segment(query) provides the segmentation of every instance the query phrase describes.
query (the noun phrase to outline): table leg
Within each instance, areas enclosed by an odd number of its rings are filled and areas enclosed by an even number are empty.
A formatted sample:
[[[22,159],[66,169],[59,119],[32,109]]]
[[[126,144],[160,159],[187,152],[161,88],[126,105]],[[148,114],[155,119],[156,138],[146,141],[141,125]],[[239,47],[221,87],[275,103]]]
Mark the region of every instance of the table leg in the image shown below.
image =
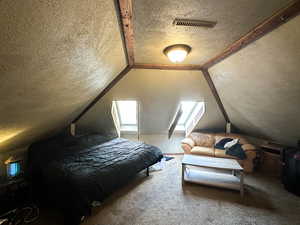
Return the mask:
[[[244,196],[244,173],[242,172],[240,172],[240,192],[242,199]]]
[[[184,183],[184,178],[185,168],[185,164],[182,164],[182,186]]]
[[[236,174],[235,170],[232,170],[232,175],[235,176],[236,176]]]

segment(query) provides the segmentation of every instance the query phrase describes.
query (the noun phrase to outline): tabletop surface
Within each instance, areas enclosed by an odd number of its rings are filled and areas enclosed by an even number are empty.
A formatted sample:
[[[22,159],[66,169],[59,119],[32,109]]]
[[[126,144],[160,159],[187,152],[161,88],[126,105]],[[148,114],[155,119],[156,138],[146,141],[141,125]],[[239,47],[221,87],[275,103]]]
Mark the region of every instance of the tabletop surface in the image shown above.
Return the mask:
[[[212,168],[226,169],[231,170],[240,170],[242,171],[243,169],[237,161],[238,160],[232,159],[220,158],[201,156],[191,155],[185,154],[182,160],[182,164],[196,166]]]

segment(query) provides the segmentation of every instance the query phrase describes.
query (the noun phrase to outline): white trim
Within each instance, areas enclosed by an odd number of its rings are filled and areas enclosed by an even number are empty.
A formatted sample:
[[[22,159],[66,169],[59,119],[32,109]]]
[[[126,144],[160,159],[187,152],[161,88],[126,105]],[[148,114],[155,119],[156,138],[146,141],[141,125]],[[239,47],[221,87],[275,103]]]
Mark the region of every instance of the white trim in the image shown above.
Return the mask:
[[[177,125],[174,132],[183,132],[187,135],[189,135],[194,129],[197,125],[200,120],[203,116],[205,112],[205,102],[203,101],[195,101],[195,103],[193,107],[189,113],[184,124],[177,124]],[[199,112],[196,112],[196,111],[200,105],[201,109],[200,107]],[[184,102],[183,100],[181,103],[180,101],[180,107],[183,101]],[[198,114],[199,113],[201,114]]]
[[[72,136],[75,136],[76,134],[76,124],[75,123],[71,123],[70,128],[70,132]]]
[[[231,123],[229,122],[230,123],[226,123],[226,133],[231,133]]]
[[[112,103],[111,112],[113,120],[118,136],[119,137],[121,136],[120,129],[121,125],[120,124],[120,120],[117,107],[116,101],[113,101]]]
[[[205,106],[205,102],[199,102],[196,104],[201,104],[202,107],[201,108],[199,112],[197,112],[197,113],[194,117],[187,121],[187,124],[185,125],[186,129],[185,132],[187,137],[192,131],[193,131],[199,122],[203,117],[204,114],[206,110]]]

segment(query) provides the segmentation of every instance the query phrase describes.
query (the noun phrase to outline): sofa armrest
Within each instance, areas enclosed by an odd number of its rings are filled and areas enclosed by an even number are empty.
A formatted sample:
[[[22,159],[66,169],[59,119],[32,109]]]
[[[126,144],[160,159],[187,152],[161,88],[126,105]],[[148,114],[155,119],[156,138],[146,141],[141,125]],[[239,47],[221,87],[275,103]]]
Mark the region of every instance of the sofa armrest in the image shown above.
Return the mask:
[[[181,141],[181,146],[184,151],[184,153],[189,154],[191,153],[191,150],[195,145],[194,141],[190,138],[186,138]]]
[[[243,159],[243,166],[244,170],[246,173],[250,173],[253,172],[254,168],[254,163],[255,163],[254,161],[257,156],[257,152],[254,150],[246,150],[245,153],[247,157],[244,161]]]
[[[190,138],[186,138],[182,140],[181,143],[182,144],[186,144],[190,146],[192,149],[195,145],[195,142]]]
[[[247,157],[246,161],[247,160],[251,160],[251,161],[255,159],[257,155],[256,151],[247,150],[246,152],[245,150],[245,153]]]
[[[181,146],[185,154],[191,154],[192,147],[190,145],[182,143]]]
[[[256,147],[254,145],[250,144],[244,144],[243,143],[242,148],[245,152],[250,151],[256,151]]]

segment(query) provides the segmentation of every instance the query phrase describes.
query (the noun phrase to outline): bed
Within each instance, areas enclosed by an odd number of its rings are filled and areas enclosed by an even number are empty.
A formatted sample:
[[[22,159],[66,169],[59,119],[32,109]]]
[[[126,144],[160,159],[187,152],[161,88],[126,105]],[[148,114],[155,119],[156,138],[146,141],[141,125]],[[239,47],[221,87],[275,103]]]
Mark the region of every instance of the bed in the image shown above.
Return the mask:
[[[38,201],[50,204],[63,212],[65,219],[65,224],[70,224],[74,225],[79,224],[82,217],[88,215],[93,204],[101,202],[114,191],[127,183],[135,175],[139,172],[148,168],[161,160],[162,156],[161,150],[154,146],[139,142],[135,142],[120,138],[111,139],[98,135],[86,135],[88,136],[61,138],[54,138],[34,144],[29,148],[28,163],[28,174],[33,186],[33,190]]]

